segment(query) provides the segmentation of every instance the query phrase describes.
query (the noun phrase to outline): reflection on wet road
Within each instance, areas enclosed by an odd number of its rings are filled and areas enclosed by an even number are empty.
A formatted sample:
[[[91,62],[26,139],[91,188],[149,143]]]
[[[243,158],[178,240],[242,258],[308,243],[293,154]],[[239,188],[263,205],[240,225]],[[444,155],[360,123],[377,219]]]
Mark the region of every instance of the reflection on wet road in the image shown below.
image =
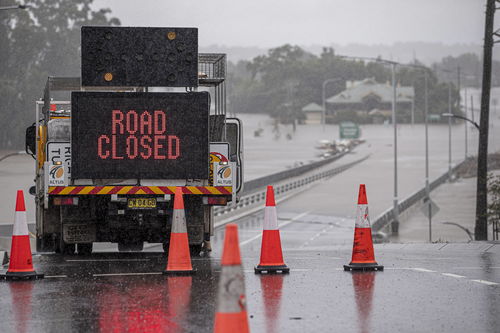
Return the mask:
[[[370,319],[372,304],[373,294],[375,279],[376,272],[352,272],[352,280],[356,302],[356,304],[358,315],[358,323],[361,333],[366,333],[371,331],[369,323]]]
[[[289,275],[255,275],[252,268],[259,262],[263,214],[259,213],[239,220],[239,236],[244,268],[250,327],[253,332],[332,332],[441,331],[445,332],[468,331],[494,332],[500,323],[500,246],[486,243],[456,244],[388,244],[375,246],[375,256],[387,271],[355,274],[343,271],[342,266],[350,261],[354,222],[348,219],[317,215],[306,211],[278,211],[284,257],[291,270]],[[86,256],[57,256],[49,253],[34,258],[37,270],[48,275],[45,280],[14,283],[0,282],[0,328],[4,332],[212,332],[223,233],[222,227],[215,232],[213,253],[192,259],[197,272],[194,276],[165,276],[161,274],[166,266],[166,258],[159,245],[148,246],[144,253],[123,253],[101,252]]]

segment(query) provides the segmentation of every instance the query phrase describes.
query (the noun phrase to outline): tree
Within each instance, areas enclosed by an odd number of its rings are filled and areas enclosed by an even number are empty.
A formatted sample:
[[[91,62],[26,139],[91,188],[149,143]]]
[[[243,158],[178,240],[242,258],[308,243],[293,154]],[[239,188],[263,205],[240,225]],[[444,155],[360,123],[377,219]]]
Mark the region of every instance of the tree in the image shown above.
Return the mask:
[[[488,218],[489,222],[492,226],[493,234],[492,232],[493,240],[498,240],[500,232],[500,176],[495,176],[490,173],[488,181],[488,193],[490,197],[490,202],[488,206]]]
[[[235,65],[230,64],[229,69],[230,74],[228,86],[229,108],[231,112],[251,112],[266,113],[287,124],[304,116],[300,109],[311,102],[322,104],[322,96],[323,82],[328,79],[340,78],[326,86],[326,96],[329,97],[339,93],[345,89],[347,80],[362,80],[366,78],[373,78],[379,83],[390,82],[391,78],[391,70],[382,63],[358,61],[337,56],[332,48],[324,48],[322,53],[318,56],[309,53],[296,46],[287,44],[271,50],[265,55],[258,56],[249,62],[241,62]],[[424,97],[424,76],[421,69],[403,66],[398,68],[397,79],[402,86],[415,86],[416,121],[423,121]],[[430,113],[439,114],[448,112],[448,85],[440,82],[433,71],[428,68],[429,108]],[[458,90],[452,85],[452,105],[457,105]],[[346,118],[353,119],[353,115],[343,114],[335,116],[336,120]],[[410,119],[410,115],[405,115],[399,112],[398,116],[402,119]],[[451,112],[460,112],[454,107]],[[370,119],[357,119],[362,122]]]
[[[34,102],[41,97],[45,82],[48,76],[80,76],[80,27],[84,25],[120,25],[120,21],[116,18],[109,18],[110,9],[91,10],[92,0],[76,0],[72,1],[56,0],[28,0],[24,2],[31,7],[27,10],[5,11],[0,12],[0,80],[0,148],[9,149],[24,147],[24,129],[34,121]],[[2,5],[16,4],[13,0]]]

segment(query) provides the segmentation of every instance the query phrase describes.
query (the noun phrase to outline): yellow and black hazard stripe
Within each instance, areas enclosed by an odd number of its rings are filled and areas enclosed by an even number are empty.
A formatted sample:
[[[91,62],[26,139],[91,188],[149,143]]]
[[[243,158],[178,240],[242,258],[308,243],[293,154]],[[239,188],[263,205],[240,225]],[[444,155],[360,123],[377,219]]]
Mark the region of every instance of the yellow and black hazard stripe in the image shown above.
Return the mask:
[[[52,186],[48,188],[48,193],[51,195],[100,195],[123,194],[148,195],[152,195],[175,194],[176,186]],[[231,195],[232,191],[232,187],[214,186],[183,186],[182,189],[183,194],[190,195]]]

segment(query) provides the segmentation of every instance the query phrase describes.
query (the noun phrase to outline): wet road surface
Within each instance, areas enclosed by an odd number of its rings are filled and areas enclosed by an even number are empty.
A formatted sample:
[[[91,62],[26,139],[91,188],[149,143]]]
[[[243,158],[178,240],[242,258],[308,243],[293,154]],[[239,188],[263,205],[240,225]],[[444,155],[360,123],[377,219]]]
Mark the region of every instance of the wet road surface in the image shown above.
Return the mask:
[[[250,325],[253,332],[395,332],[498,332],[500,321],[500,244],[486,243],[454,244],[387,244],[375,246],[376,261],[386,266],[383,272],[355,274],[343,271],[343,265],[350,261],[354,220],[317,215],[306,211],[278,212],[285,262],[292,269],[289,275],[254,275],[253,268],[259,261],[262,221],[262,213],[238,220],[240,244],[245,272],[246,292]],[[99,245],[91,256],[60,256],[52,254],[43,254],[35,257],[36,270],[48,276],[43,280],[14,283],[0,282],[0,326],[3,332],[73,332],[92,331],[99,332],[211,332],[215,310],[215,300],[219,276],[223,229],[219,228],[213,240],[214,249],[211,255],[193,258],[193,266],[198,270],[194,276],[171,277],[160,274],[166,268],[166,259],[159,246],[149,245],[144,253],[118,253]]]

